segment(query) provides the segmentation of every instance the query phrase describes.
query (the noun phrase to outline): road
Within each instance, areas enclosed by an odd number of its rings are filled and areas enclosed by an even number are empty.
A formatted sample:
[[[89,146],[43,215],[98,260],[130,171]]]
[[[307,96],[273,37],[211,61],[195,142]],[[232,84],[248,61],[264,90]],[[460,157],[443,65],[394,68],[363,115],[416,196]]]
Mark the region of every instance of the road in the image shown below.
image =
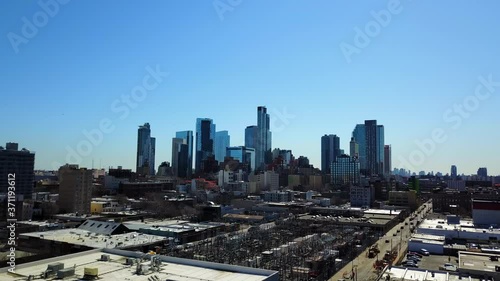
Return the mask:
[[[395,260],[399,260],[406,254],[408,245],[408,240],[410,236],[410,227],[411,217],[415,215],[415,225],[417,220],[422,220],[431,209],[429,202],[427,202],[402,222],[398,224],[391,229],[377,241],[380,252],[378,258],[382,259],[384,254],[392,248],[398,250],[398,258]],[[378,274],[373,267],[373,263],[377,260],[377,257],[373,258],[368,258],[367,256],[368,248],[360,254],[350,263],[345,266],[332,277],[329,281],[348,280],[371,281],[377,280]],[[357,278],[353,279],[349,277],[353,269],[353,267]],[[409,225],[405,225],[406,222]]]

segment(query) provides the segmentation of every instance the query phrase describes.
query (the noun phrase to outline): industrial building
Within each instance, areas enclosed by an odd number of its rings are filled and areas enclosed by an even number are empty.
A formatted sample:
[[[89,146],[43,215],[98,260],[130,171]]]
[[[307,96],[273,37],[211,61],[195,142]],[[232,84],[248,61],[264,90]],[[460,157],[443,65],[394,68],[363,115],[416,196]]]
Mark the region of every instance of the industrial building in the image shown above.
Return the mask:
[[[413,281],[417,280],[422,281],[460,281],[458,280],[467,281],[483,281],[479,278],[475,278],[458,273],[449,272],[441,271],[432,271],[424,269],[414,268],[409,268],[394,266],[392,267],[387,267],[380,277],[377,281],[397,280],[398,281]]]
[[[478,241],[500,240],[500,229],[491,226],[486,228],[478,227],[471,220],[460,220],[456,222],[452,222],[438,219],[425,219],[418,227],[418,233],[440,236],[443,236],[447,239],[454,239]]]
[[[107,281],[124,280],[135,281],[160,280],[197,281],[201,280],[226,281],[241,280],[250,281],[279,281],[279,272],[231,265],[191,260],[112,249],[104,250],[95,250],[48,259],[16,266],[14,274],[9,273],[7,268],[0,269],[0,280],[5,281],[35,280],[49,280],[60,279],[70,281],[83,280],[81,279]]]

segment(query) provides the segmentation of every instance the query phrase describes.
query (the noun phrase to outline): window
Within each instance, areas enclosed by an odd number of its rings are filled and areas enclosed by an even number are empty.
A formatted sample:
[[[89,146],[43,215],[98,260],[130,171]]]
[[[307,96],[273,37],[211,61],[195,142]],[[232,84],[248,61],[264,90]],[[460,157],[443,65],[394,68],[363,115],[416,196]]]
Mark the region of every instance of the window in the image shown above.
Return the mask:
[[[102,226],[102,224],[100,224],[96,227],[98,228]]]

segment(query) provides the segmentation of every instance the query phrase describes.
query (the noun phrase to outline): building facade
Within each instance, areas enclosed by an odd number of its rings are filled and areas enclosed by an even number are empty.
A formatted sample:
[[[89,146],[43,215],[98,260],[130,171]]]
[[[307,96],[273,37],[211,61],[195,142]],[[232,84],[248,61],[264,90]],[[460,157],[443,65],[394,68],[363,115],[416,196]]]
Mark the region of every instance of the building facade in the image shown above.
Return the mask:
[[[248,171],[252,171],[255,170],[256,166],[256,155],[255,150],[254,148],[250,148],[243,146],[240,146],[236,147],[227,147],[226,150],[226,155],[233,158],[237,160],[241,163],[246,164],[248,168]]]
[[[193,171],[193,131],[188,130],[190,131],[182,131],[176,132],[176,138],[180,138],[184,140],[183,144],[187,144],[187,158],[185,161],[185,166],[181,165],[183,164],[178,165],[178,171],[179,169],[181,175],[186,174],[185,178],[190,178],[192,175]],[[182,162],[184,161],[179,161]]]
[[[221,162],[223,162],[225,157],[227,156],[226,153],[226,149],[231,146],[230,145],[230,137],[228,131],[219,131],[215,133],[215,145],[214,149],[215,157],[216,161]]]
[[[17,196],[22,195],[23,199],[31,199],[34,188],[34,169],[35,153],[25,149],[18,150],[18,143],[7,143],[5,148],[0,147],[0,175],[2,179],[0,182],[0,193],[8,194],[9,186],[8,179],[15,179],[15,191]],[[8,175],[14,173],[14,177]],[[22,201],[20,197],[17,198]]]
[[[388,176],[391,174],[392,170],[392,157],[391,146],[389,145],[385,145],[384,148],[384,173],[387,177]]]
[[[196,154],[195,169],[197,173],[202,172],[202,163],[210,157],[214,156],[215,134],[215,129],[216,127],[212,119],[206,118],[198,118],[196,125]]]
[[[333,161],[335,161],[336,157],[340,155],[340,138],[336,135],[329,134],[331,135],[326,135],[322,136],[321,141],[321,169],[323,173],[329,173],[331,170],[331,165]]]
[[[59,198],[58,203],[59,207],[62,212],[85,214],[90,214],[91,208],[93,182],[92,171],[85,168],[81,168],[77,165],[68,165],[68,164],[59,168]]]
[[[136,169],[136,173],[144,175],[144,171],[148,171],[146,175],[155,175],[155,138],[151,137],[151,129],[149,123],[145,123],[143,126],[139,126],[138,133],[137,148]],[[148,167],[148,169],[144,168]]]
[[[356,158],[353,158],[345,154],[338,157],[334,161],[331,166],[331,172],[332,184],[339,186],[340,185],[358,185],[360,182],[360,165]]]

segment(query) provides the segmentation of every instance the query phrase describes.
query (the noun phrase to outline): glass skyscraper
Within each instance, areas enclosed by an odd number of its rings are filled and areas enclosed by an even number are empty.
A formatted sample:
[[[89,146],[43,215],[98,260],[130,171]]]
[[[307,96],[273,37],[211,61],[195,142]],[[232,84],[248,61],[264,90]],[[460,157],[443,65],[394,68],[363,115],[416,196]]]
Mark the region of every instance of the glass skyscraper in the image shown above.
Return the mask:
[[[145,124],[139,127],[138,132],[137,148],[136,171],[138,174],[149,175],[155,175],[155,138],[151,138],[151,131],[149,122]],[[149,167],[148,172],[144,171],[145,167]]]
[[[176,132],[176,138],[181,139],[183,139],[183,144],[187,145],[186,146],[187,152],[187,157],[185,161],[185,162],[185,166],[180,162],[184,162],[184,161],[179,161],[178,168],[180,172],[180,174],[185,174],[185,177],[189,177],[188,178],[192,176],[193,160],[193,132],[189,130],[190,131],[184,131]],[[174,164],[172,161],[172,166],[173,168]],[[182,151],[182,148],[178,149]],[[185,172],[182,171],[185,170]]]
[[[231,146],[230,145],[230,137],[228,131],[219,131],[215,133],[215,145],[214,149],[215,157],[216,161],[221,162],[223,162],[225,157],[226,157],[226,149]]]
[[[202,161],[207,160],[209,156],[214,156],[215,134],[215,125],[212,119],[206,118],[198,118],[196,125],[196,150],[195,169],[197,173],[202,171]]]
[[[257,139],[254,144],[256,152],[256,164],[258,169],[264,169],[266,163],[270,163],[272,160],[272,154],[271,150],[272,142],[272,136],[270,130],[270,117],[267,112],[267,108],[263,106],[259,106],[257,109]]]
[[[377,125],[377,120],[365,120],[365,123],[356,125],[352,135],[354,141],[358,144],[360,168],[364,174],[370,175],[374,174],[378,174],[382,175],[384,172],[384,147],[385,143],[384,136],[384,125]]]
[[[236,159],[240,161],[240,163],[244,163],[248,165],[250,171],[254,170],[256,165],[255,160],[255,150],[254,148],[250,148],[243,146],[240,146],[236,147],[227,147],[227,156]]]
[[[366,170],[366,138],[365,125],[363,124],[357,124],[352,134],[353,139],[354,137],[354,141],[358,146],[358,158],[360,165],[360,169],[364,170],[365,168]]]
[[[337,156],[340,156],[340,138],[336,135],[324,135],[321,139],[321,169],[323,173],[329,173],[331,170],[331,163],[335,160]]]
[[[258,131],[258,127],[254,125],[252,126],[250,126],[246,127],[245,132],[245,146],[251,148],[256,148],[255,144],[257,139]]]

